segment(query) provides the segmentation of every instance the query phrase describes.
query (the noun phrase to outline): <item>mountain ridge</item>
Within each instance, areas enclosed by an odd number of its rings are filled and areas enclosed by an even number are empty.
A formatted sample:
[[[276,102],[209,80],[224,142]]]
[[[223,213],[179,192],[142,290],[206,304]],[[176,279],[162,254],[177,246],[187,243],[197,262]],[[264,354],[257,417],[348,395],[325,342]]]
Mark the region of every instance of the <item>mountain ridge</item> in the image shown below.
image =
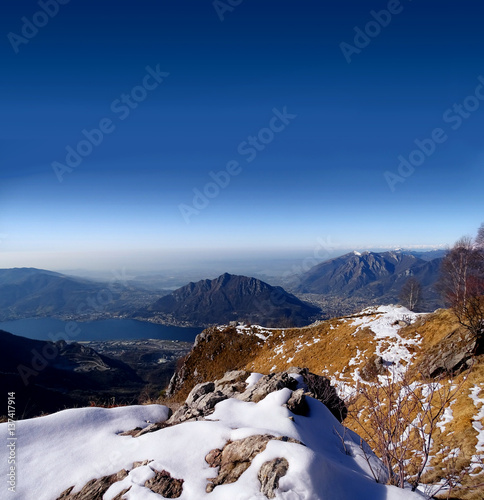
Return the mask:
[[[308,293],[324,295],[328,297],[337,297],[347,302],[351,299],[364,299],[368,301],[367,305],[398,303],[401,290],[406,280],[411,277],[416,278],[422,285],[422,295],[425,302],[425,311],[434,310],[444,305],[435,287],[439,276],[439,269],[442,258],[438,257],[430,260],[425,260],[410,253],[397,251],[379,252],[358,252],[354,251],[316,265],[301,275],[295,291],[300,294]]]
[[[190,283],[161,298],[146,309],[142,310],[136,316],[140,317],[159,314],[169,320],[183,322],[196,326],[206,326],[216,323],[227,323],[231,321],[244,321],[258,322],[265,325],[280,326],[291,324],[298,326],[309,323],[320,312],[317,307],[306,304],[295,296],[287,292],[281,287],[270,285],[256,278],[225,273],[212,280],[207,279]]]

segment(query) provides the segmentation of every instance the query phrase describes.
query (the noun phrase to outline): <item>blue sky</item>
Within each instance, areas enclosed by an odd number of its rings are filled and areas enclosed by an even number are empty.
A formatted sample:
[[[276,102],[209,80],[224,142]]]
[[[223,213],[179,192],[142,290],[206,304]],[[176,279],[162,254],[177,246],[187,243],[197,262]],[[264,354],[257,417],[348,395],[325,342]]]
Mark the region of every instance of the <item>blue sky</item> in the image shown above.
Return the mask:
[[[484,52],[481,21],[484,8],[474,1],[382,1],[251,0],[214,2],[210,0],[69,1],[61,5],[51,0],[52,17],[40,14],[42,2],[9,0],[0,21],[2,70],[0,101],[1,108],[0,267],[21,266],[64,268],[122,265],[156,268],[158,260],[198,258],[202,255],[229,257],[248,252],[281,255],[295,250],[314,249],[320,237],[341,248],[452,244],[462,234],[473,234],[483,220],[484,100],[479,100],[479,76],[484,74]],[[81,145],[87,153],[75,167],[68,167],[66,147],[76,148],[103,121],[107,131],[96,145]],[[413,171],[398,172],[400,154],[407,160],[417,148],[415,140],[425,141],[429,154],[415,153]],[[432,133],[442,142],[430,145]],[[55,173],[52,164],[67,167]]]

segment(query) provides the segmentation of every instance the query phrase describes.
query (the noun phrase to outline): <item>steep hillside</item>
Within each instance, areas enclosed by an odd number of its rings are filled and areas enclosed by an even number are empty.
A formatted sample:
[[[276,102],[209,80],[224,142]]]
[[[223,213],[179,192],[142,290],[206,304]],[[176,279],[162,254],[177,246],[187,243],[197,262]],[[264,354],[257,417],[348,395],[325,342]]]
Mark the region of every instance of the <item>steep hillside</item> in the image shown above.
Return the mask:
[[[368,305],[398,303],[401,290],[408,277],[414,277],[419,281],[422,287],[422,310],[434,310],[443,305],[435,286],[439,276],[439,270],[441,258],[436,258],[429,261],[401,251],[379,253],[373,252],[352,252],[316,265],[301,276],[297,288],[297,293],[324,294],[326,299],[331,298],[337,298],[343,302],[356,304],[360,306],[364,303]]]
[[[427,481],[439,484],[451,464],[456,470],[456,476],[463,474],[458,480],[463,486],[455,498],[476,499],[474,485],[484,482],[483,465],[484,437],[482,430],[484,423],[484,360],[482,356],[475,359],[471,372],[467,373],[473,343],[448,310],[440,310],[430,314],[417,314],[400,307],[383,306],[368,309],[357,315],[320,322],[305,328],[291,329],[271,329],[253,326],[222,327],[207,329],[198,338],[194,348],[172,380],[168,393],[176,399],[183,399],[195,384],[222,376],[229,369],[241,369],[266,374],[294,367],[306,367],[312,372],[329,377],[349,406],[349,415],[345,423],[370,441],[375,433],[368,422],[370,406],[358,396],[360,387],[392,387],[393,381],[405,376],[411,387],[420,387],[423,403],[429,397],[432,387],[455,392],[452,402],[437,417],[429,466],[425,468]],[[451,451],[454,459],[450,462],[443,460]]]
[[[139,312],[135,316],[141,318],[160,318],[165,321],[194,326],[205,326],[213,324],[228,323],[232,321],[247,321],[264,325],[279,326],[299,326],[309,324],[319,313],[318,308],[306,304],[280,287],[274,287],[264,282],[254,278],[232,275],[226,273],[213,280],[202,280],[196,283],[191,283],[174,291],[169,295],[163,297],[145,310]]]
[[[14,335],[0,330],[0,387],[5,394],[13,391],[17,393],[16,409],[18,418],[24,418],[75,406],[89,404],[90,400],[106,400],[114,398],[119,402],[130,402],[135,401],[144,383],[129,366],[121,362],[99,354],[91,348],[75,343],[68,344],[64,341],[52,342],[34,340]],[[5,409],[0,415],[4,415]]]

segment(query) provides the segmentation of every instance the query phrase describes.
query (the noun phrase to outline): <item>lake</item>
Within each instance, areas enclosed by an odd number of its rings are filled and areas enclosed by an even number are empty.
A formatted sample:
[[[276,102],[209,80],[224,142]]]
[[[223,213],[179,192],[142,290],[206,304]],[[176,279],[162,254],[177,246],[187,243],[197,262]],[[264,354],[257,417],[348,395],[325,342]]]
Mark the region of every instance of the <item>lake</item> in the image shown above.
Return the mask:
[[[65,321],[51,318],[31,318],[12,321],[0,322],[0,329],[16,335],[38,340],[61,340],[72,341],[89,340],[93,341],[108,340],[122,340],[151,339],[174,340],[193,342],[197,334],[201,332],[203,328],[190,328],[160,325],[151,323],[127,319],[111,319],[86,322]]]

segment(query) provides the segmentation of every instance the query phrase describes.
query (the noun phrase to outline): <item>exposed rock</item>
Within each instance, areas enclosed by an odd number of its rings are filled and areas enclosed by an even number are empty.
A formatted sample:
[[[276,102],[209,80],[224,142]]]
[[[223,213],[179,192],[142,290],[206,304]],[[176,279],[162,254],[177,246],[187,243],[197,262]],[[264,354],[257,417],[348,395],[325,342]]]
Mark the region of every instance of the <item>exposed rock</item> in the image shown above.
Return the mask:
[[[422,374],[431,377],[435,377],[443,373],[451,374],[456,373],[470,365],[476,341],[470,332],[458,329],[450,334],[437,344],[427,351],[419,367]]]
[[[213,413],[216,404],[228,398],[228,396],[217,390],[218,391],[207,393],[195,399],[193,397],[179,408],[166,423],[168,425],[174,425],[185,421],[194,420],[200,420]],[[206,384],[199,384],[194,388],[189,397],[198,395],[197,391],[201,388],[198,386]]]
[[[163,470],[161,471],[155,471],[155,476],[145,482],[144,486],[165,498],[171,499],[180,497],[183,491],[183,479],[176,479],[171,476],[169,472]]]
[[[230,371],[225,374],[223,378],[214,382],[209,382],[198,384],[194,387],[187,397],[186,401],[171,417],[165,424],[172,425],[189,420],[199,420],[213,413],[215,405],[219,402],[231,397],[235,397],[245,390],[247,386],[245,380],[249,377],[250,373],[245,371]]]
[[[360,374],[361,378],[366,381],[371,382],[376,380],[378,375],[384,375],[387,373],[384,361],[382,357],[377,355],[372,355],[368,360],[366,364],[361,368]]]
[[[154,460],[146,460],[142,461],[137,461],[133,463],[133,469],[139,467],[147,465],[153,461]]]
[[[135,436],[143,429],[140,427],[136,427],[136,428],[126,431],[119,433],[120,436]]]
[[[323,376],[314,374],[306,368],[292,368],[287,372],[293,375],[299,375],[303,378],[306,394],[322,402],[341,423],[347,417],[347,409],[343,400],[339,397],[335,388],[331,385],[330,380]]]
[[[219,467],[219,471],[217,477],[209,479],[206,489],[207,493],[213,491],[215,487],[224,484],[228,484],[236,482],[245,470],[249,468],[253,459],[260,453],[264,451],[267,445],[270,440],[278,440],[295,443],[303,445],[300,441],[286,437],[276,437],[272,435],[255,435],[247,438],[234,441],[229,441],[222,450],[218,449],[211,450],[209,454],[206,456],[206,460],[210,467]],[[270,471],[266,467],[263,477]],[[275,485],[275,474],[271,475]],[[271,486],[267,486],[268,492]],[[278,471],[282,473],[282,468]],[[286,473],[285,473],[278,476],[280,477]],[[270,482],[270,478],[266,482]]]
[[[264,376],[255,384],[239,396],[234,396],[243,401],[255,402],[256,403],[262,400],[270,393],[286,388],[293,390],[297,388],[298,384],[297,380],[290,376],[288,372],[284,372],[280,373],[274,373]]]
[[[89,481],[79,492],[73,494],[70,492],[74,489],[74,485],[65,490],[56,500],[102,500],[105,493],[113,483],[120,481],[128,475],[127,471],[123,469],[117,473]]]
[[[286,475],[289,465],[288,461],[284,458],[276,458],[272,460],[265,462],[261,467],[258,474],[259,481],[261,482],[261,492],[269,499],[275,498],[275,491],[278,487],[280,478]]]
[[[112,499],[115,500],[121,500],[123,499],[123,495],[128,492],[131,488],[131,485],[130,487],[123,490],[117,495]]]
[[[239,393],[245,391],[247,386],[246,379],[250,376],[250,372],[242,370],[237,370],[233,371],[226,372],[222,379],[218,380],[216,383],[218,389],[224,388],[224,393],[232,394]]]
[[[167,426],[166,422],[161,422],[157,423],[154,423],[149,425],[143,429],[139,430],[135,433],[131,434],[134,437],[139,437],[145,434],[149,433],[154,432]],[[128,431],[125,433],[122,434],[124,435],[128,435],[133,431]]]
[[[297,368],[291,368],[288,372],[274,373],[261,377],[258,382],[248,388],[245,380],[249,377],[250,373],[246,371],[235,371],[227,372],[222,379],[212,382],[201,383],[195,386],[187,397],[186,401],[163,425],[174,425],[186,421],[203,419],[213,412],[216,404],[228,398],[234,398],[247,402],[259,402],[272,392],[287,388],[296,391],[287,403],[290,410],[294,413],[300,415],[307,415],[309,410],[305,397],[307,395],[319,400],[324,403],[340,422],[346,417],[347,411],[343,401],[338,397],[335,388],[331,386],[330,381],[325,377],[314,374],[305,369]],[[301,391],[297,391],[299,384],[297,378],[302,380]],[[150,428],[146,428],[137,435],[150,432]]]
[[[65,490],[56,500],[102,500],[104,495],[111,485],[127,477],[128,472],[124,469],[114,474],[89,481],[78,493],[71,493],[75,486],[72,486]],[[158,471],[155,470],[155,476],[145,482],[144,486],[166,498],[177,498],[181,496],[183,489],[183,479],[174,479],[166,470]],[[148,465],[152,460],[133,462],[133,468],[135,468]],[[121,500],[124,494],[129,491],[131,487],[120,492],[113,500]]]
[[[309,406],[306,400],[305,394],[304,393],[304,389],[299,389],[293,392],[286,404],[286,407],[294,414],[303,416],[307,416],[309,412]]]
[[[213,450],[207,455],[206,460],[211,467],[219,467],[219,471],[216,478],[212,478],[206,488],[206,492],[211,492],[217,486],[223,484],[227,484],[236,482],[245,470],[250,466],[251,462],[256,455],[265,450],[267,443],[275,436],[267,435],[255,435],[247,438],[227,443],[222,450]]]
[[[187,377],[187,370],[186,365],[187,364],[183,363],[180,368],[175,371],[171,378],[168,386],[166,390],[166,396],[170,398],[182,388],[184,384]],[[197,340],[200,335],[198,335],[196,339]]]

